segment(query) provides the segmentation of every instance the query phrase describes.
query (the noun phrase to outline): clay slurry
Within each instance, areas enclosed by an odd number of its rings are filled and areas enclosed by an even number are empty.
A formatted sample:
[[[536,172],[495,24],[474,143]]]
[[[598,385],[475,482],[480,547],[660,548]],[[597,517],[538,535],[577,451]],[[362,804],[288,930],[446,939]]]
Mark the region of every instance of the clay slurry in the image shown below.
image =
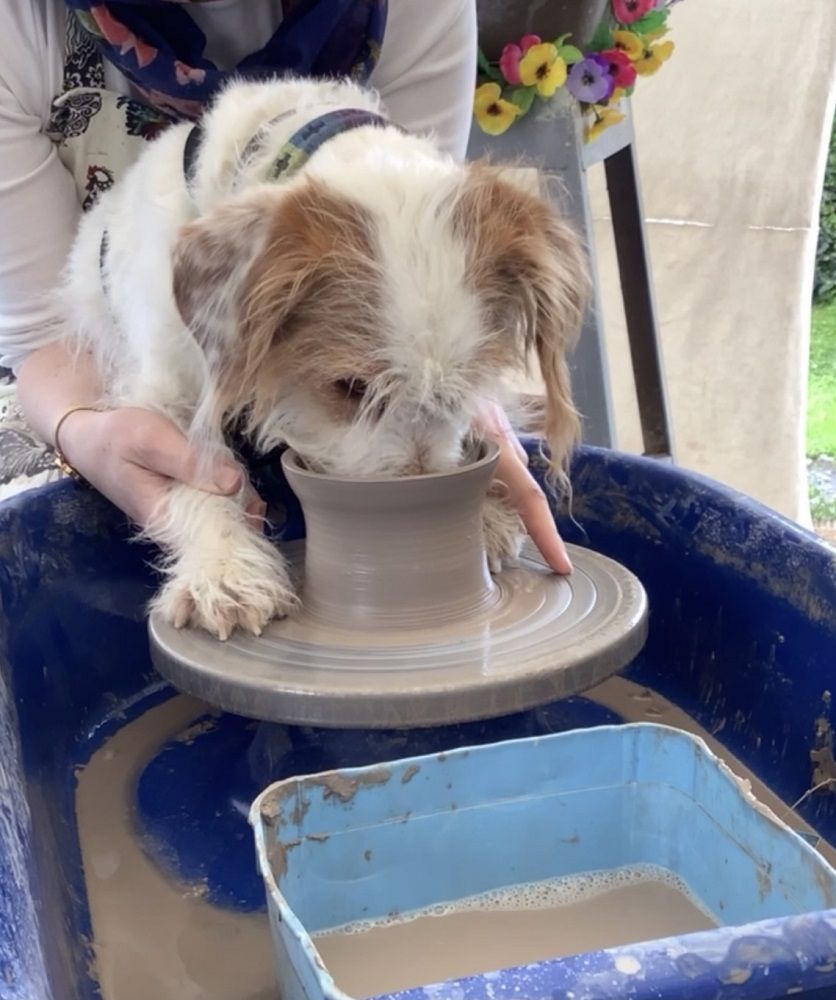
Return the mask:
[[[719,925],[690,894],[686,885],[669,871],[653,866],[638,866],[501,889],[401,917],[350,925],[315,937],[315,943],[337,986],[352,997],[363,998],[572,954],[714,928]]]

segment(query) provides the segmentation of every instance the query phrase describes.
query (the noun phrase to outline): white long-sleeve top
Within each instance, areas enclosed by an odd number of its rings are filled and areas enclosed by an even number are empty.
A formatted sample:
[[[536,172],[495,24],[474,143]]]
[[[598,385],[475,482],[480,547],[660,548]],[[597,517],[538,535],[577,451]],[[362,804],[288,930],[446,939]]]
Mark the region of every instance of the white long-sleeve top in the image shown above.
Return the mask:
[[[0,366],[16,368],[29,352],[56,339],[60,326],[49,293],[60,277],[78,222],[80,207],[74,180],[59,159],[52,142],[44,133],[53,99],[62,89],[67,11],[62,0],[3,0],[0,4]],[[458,157],[464,157],[471,115],[476,45],[475,0],[389,0],[389,15],[380,60],[370,83],[380,91],[391,118],[407,130],[434,132],[442,147]],[[190,12],[209,40],[205,54],[222,68],[229,68],[263,46],[281,22],[281,0],[211,0],[190,6]],[[106,61],[106,86],[115,92],[130,93],[130,84]]]

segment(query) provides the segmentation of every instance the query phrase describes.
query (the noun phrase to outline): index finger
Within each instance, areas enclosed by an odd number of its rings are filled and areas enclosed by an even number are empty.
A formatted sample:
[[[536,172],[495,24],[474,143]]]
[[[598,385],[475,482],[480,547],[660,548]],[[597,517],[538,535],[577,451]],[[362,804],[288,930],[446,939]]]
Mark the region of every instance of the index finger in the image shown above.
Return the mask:
[[[548,501],[543,491],[526,467],[513,454],[503,453],[501,449],[496,478],[505,485],[507,501],[516,509],[529,535],[551,569],[562,575],[570,574],[573,568],[566,547],[557,530]]]

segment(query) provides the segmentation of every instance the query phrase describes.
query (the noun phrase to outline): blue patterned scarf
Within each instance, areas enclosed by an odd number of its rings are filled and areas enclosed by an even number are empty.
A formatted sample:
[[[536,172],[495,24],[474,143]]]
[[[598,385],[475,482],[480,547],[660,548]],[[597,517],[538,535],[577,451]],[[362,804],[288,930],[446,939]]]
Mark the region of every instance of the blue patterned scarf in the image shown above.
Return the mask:
[[[187,10],[189,3],[202,0],[66,0],[84,30],[94,39],[103,55],[135,85],[149,102],[180,117],[196,118],[209,100],[230,75],[258,78],[278,76],[288,72],[311,77],[350,76],[362,82],[368,79],[379,55],[386,23],[387,0],[283,0],[283,20],[275,34],[262,49],[246,57],[233,71],[222,71],[203,55],[207,40]]]

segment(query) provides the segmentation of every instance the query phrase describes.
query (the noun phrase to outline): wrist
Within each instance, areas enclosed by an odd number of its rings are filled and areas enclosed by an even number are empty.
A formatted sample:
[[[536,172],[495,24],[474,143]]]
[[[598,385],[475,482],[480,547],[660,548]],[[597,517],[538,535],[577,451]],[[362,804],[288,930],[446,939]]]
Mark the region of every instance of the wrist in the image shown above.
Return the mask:
[[[56,457],[56,462],[63,471],[78,478],[86,474],[86,457],[94,443],[97,431],[109,411],[90,405],[80,405],[66,409],[56,423],[53,434],[53,441]]]

